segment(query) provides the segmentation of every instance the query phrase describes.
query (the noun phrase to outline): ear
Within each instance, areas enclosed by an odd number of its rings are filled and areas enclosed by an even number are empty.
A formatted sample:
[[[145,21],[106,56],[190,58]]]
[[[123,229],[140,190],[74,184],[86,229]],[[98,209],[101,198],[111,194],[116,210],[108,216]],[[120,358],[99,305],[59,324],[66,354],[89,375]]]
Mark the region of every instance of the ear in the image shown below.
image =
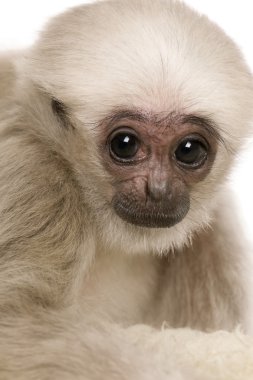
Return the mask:
[[[59,123],[62,127],[63,128],[67,130],[71,128],[71,129],[75,129],[74,125],[71,122],[69,115],[68,109],[66,105],[64,103],[57,99],[53,97],[52,96],[51,104],[52,110],[57,119]]]

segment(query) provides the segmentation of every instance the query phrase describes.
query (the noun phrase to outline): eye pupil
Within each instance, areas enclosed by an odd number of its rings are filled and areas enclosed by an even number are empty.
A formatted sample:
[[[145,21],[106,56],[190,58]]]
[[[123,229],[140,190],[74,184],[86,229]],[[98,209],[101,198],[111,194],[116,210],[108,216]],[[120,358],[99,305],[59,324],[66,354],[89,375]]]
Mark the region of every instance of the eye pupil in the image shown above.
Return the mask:
[[[188,139],[183,141],[182,141],[177,148],[175,152],[175,156],[178,162],[186,165],[196,167],[201,165],[205,160],[207,156],[207,149],[204,144],[200,141],[192,139]]]
[[[139,148],[139,141],[136,136],[133,135],[129,133],[120,133],[113,137],[110,144],[110,149],[113,156],[116,156],[116,158],[123,159],[129,159],[133,158],[136,154]]]

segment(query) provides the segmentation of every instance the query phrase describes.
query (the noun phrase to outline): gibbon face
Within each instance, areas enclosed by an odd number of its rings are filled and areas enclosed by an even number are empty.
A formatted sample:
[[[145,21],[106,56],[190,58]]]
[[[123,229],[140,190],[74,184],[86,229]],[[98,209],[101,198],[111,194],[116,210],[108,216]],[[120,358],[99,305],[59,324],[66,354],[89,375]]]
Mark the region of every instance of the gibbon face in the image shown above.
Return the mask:
[[[63,106],[54,108],[63,127],[48,132],[55,141],[55,149],[71,163],[81,187],[85,189],[84,200],[88,204],[94,223],[104,244],[132,252],[151,250],[160,251],[184,245],[196,231],[209,223],[219,195],[219,191],[242,140],[249,130],[252,116],[252,81],[251,76],[234,43],[215,25],[206,18],[197,14],[180,2],[171,1],[131,0],[126,2],[121,0],[80,7],[58,17],[50,24],[24,62],[26,79],[48,97],[57,100]]]
[[[129,223],[139,226],[152,228],[171,227],[183,220],[190,208],[190,190],[197,183],[203,180],[211,169],[215,156],[219,136],[210,122],[206,119],[191,115],[170,114],[166,116],[145,114],[141,112],[121,111],[108,118],[101,127],[102,132],[100,150],[106,170],[113,176],[114,193],[111,202],[113,208],[118,216]]]

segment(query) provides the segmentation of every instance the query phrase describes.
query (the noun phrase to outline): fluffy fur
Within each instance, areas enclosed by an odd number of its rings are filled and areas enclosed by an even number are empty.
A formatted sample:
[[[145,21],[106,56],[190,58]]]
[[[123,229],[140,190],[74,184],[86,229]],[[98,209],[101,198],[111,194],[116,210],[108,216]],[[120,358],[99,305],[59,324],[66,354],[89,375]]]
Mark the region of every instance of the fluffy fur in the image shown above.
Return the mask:
[[[233,379],[235,368],[241,371],[243,380],[252,377],[252,349],[244,356],[247,349],[241,342],[251,343],[250,339],[237,334],[221,333],[208,334],[172,328],[187,327],[205,331],[232,330],[239,324],[247,329],[247,312],[249,308],[248,247],[243,238],[225,182],[234,159],[250,129],[253,113],[252,101],[253,95],[252,78],[236,46],[220,29],[206,18],[195,13],[180,2],[165,0],[120,0],[103,2],[74,9],[52,20],[32,49],[17,56],[3,56],[0,62],[0,105],[1,109],[0,132],[0,327],[0,378],[4,380],[89,379],[177,380],[186,379]],[[191,189],[191,209],[182,222],[169,229],[148,229],[128,224],[116,216],[106,199],[111,190],[111,178],[105,171],[99,155],[97,140],[101,121],[113,111],[122,108],[135,108],[161,115],[173,112],[196,113],[212,119],[218,127],[221,138],[215,163],[208,176]],[[220,370],[217,351],[231,372]],[[165,320],[172,329],[160,329]],[[213,362],[209,357],[218,346]],[[239,357],[234,366],[234,349]]]

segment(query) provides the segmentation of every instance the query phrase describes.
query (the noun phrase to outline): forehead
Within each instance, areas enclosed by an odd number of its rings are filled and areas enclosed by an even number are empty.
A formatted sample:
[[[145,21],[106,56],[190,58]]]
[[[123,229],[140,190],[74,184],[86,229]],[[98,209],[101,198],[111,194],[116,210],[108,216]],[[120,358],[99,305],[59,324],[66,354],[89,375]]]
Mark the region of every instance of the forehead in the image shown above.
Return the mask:
[[[202,128],[212,135],[218,139],[219,138],[218,131],[218,126],[214,122],[214,121],[207,117],[199,115],[187,114],[182,114],[174,112],[168,113],[167,112],[161,113],[150,113],[144,110],[140,109],[134,109],[130,110],[124,109],[118,109],[116,108],[102,120],[101,124],[106,125],[110,125],[114,126],[125,121],[131,121],[142,124],[150,124],[157,127],[176,127],[177,125],[190,124],[198,126]]]

